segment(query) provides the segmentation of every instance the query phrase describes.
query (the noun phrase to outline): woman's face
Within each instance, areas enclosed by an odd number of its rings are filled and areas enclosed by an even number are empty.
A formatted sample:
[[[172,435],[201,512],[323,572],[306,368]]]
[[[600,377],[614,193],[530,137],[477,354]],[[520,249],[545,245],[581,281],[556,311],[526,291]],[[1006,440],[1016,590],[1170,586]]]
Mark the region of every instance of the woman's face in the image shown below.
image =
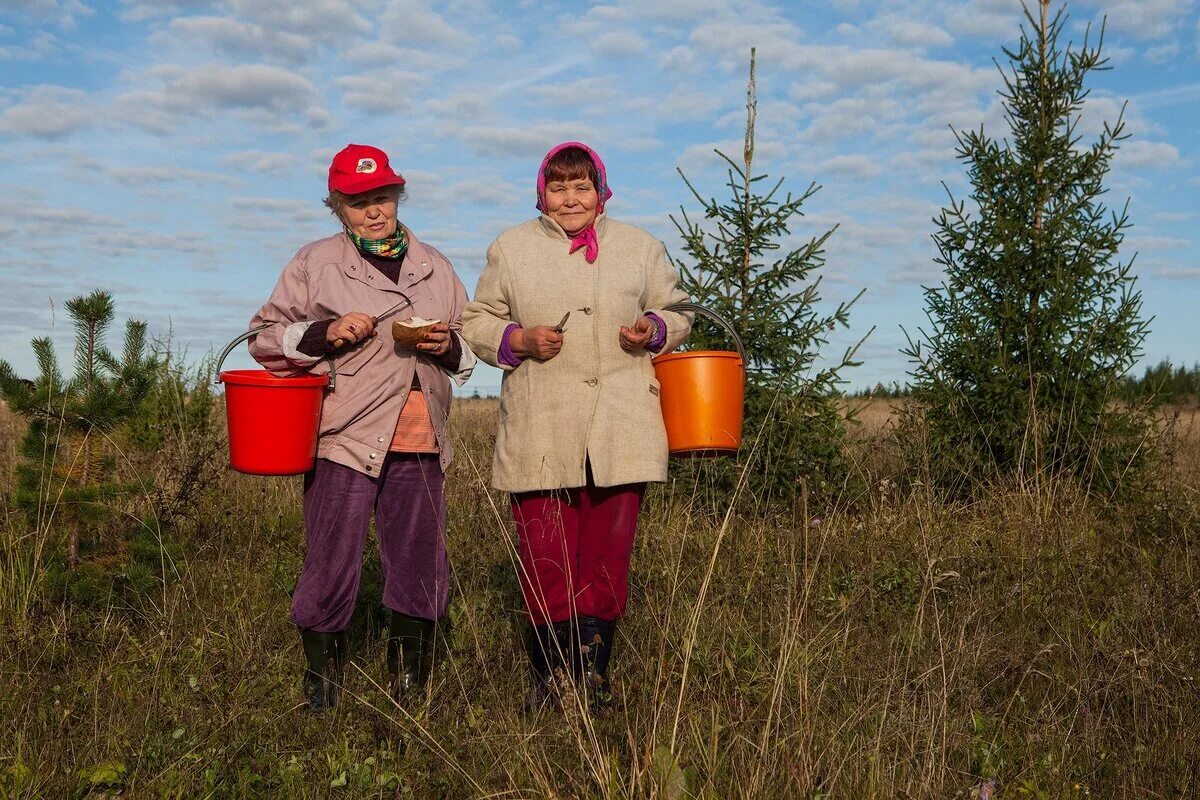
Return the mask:
[[[592,181],[588,178],[548,181],[545,188],[545,211],[568,235],[573,235],[587,227],[596,219],[598,206],[598,194]]]
[[[348,196],[341,212],[342,222],[356,235],[369,240],[382,239],[392,235],[397,230],[397,210],[398,192],[395,187],[383,187],[363,193]]]

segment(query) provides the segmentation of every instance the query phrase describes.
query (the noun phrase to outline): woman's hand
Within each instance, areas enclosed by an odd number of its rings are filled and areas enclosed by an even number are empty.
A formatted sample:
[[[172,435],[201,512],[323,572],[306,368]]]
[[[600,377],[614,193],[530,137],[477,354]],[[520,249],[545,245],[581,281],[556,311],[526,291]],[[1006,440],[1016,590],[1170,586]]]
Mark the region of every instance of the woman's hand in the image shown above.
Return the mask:
[[[372,316],[361,312],[351,312],[339,318],[329,325],[326,334],[327,341],[335,347],[354,345],[376,336],[376,321]]]
[[[619,339],[621,348],[627,352],[632,353],[646,348],[655,332],[655,325],[647,316],[641,316],[633,327],[622,326],[619,330]]]
[[[451,348],[450,330],[447,323],[434,323],[423,335],[422,341],[415,345],[415,349],[432,356],[439,357],[448,353]]]
[[[533,357],[544,361],[553,358],[560,352],[564,338],[563,334],[548,326],[537,326],[526,329],[522,328],[514,329],[509,338],[509,344],[515,354],[522,357]]]

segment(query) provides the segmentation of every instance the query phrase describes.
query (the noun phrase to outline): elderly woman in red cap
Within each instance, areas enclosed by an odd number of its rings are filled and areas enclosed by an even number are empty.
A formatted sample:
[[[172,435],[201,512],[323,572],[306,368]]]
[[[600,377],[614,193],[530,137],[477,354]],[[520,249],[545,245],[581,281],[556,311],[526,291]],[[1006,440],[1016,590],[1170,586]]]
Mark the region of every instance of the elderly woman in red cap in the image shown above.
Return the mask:
[[[475,296],[463,315],[464,339],[481,359],[504,370],[498,436],[494,452],[492,484],[509,494],[519,539],[521,585],[532,629],[526,646],[536,682],[532,703],[540,705],[559,674],[571,674],[589,693],[593,707],[604,701],[607,669],[617,620],[624,614],[628,595],[628,570],[645,483],[666,480],[668,451],[651,355],[673,349],[690,333],[691,317],[663,309],[685,299],[662,243],[644,230],[606,217],[603,206],[612,195],[600,156],[581,142],[566,142],[549,151],[537,174],[537,207],[540,217],[504,232],[490,245]]]
[[[251,326],[268,325],[249,344],[254,359],[279,376],[336,371],[336,389],[324,399],[316,464],[305,477],[303,501],[307,548],[302,571],[292,598],[291,619],[300,629],[307,664],[302,685],[310,710],[334,706],[346,653],[345,635],[358,593],[363,543],[374,514],[384,577],[383,603],[391,610],[387,655],[394,696],[423,687],[428,679],[435,622],[445,616],[449,587],[445,535],[444,471],[453,454],[444,429],[451,402],[451,378],[461,385],[470,374],[475,359],[459,334],[467,293],[448,259],[397,220],[397,205],[405,198],[403,177],[391,168],[386,153],[374,147],[350,144],[332,159],[325,203],[342,225],[341,233],[303,246],[284,269],[269,299],[251,320]],[[377,329],[417,318],[436,321],[412,342],[400,343]]]

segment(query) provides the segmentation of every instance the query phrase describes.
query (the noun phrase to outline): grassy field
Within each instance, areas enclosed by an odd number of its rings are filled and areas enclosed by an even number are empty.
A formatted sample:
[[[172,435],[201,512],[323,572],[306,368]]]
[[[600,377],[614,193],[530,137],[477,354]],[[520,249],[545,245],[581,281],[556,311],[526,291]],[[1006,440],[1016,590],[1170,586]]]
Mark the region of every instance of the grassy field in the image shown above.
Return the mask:
[[[177,521],[161,554],[168,580],[149,587],[131,580],[86,603],[22,589],[34,546],[57,542],[54,525],[34,530],[6,504],[0,603],[0,797],[753,798],[1176,798],[1200,795],[1198,509],[1200,438],[1193,409],[1182,409],[1175,460],[1161,492],[1132,507],[1112,508],[1057,485],[997,492],[971,505],[949,506],[905,485],[886,438],[893,405],[866,403],[854,444],[869,492],[832,510],[759,511],[751,489],[714,510],[674,483],[650,491],[634,556],[629,616],[619,629],[613,671],[618,701],[614,712],[595,720],[573,708],[526,718],[519,709],[527,675],[520,645],[521,608],[506,499],[487,488],[495,401],[459,400],[452,421],[459,452],[449,479],[449,535],[455,583],[449,624],[426,701],[397,707],[380,688],[385,676],[377,557],[369,549],[345,701],[334,714],[311,716],[299,710],[302,657],[296,632],[287,621],[288,596],[303,558],[298,479],[267,479],[218,472]],[[132,457],[119,468],[162,482],[197,443],[175,443],[172,451]],[[0,476],[9,480],[20,426],[0,408]]]

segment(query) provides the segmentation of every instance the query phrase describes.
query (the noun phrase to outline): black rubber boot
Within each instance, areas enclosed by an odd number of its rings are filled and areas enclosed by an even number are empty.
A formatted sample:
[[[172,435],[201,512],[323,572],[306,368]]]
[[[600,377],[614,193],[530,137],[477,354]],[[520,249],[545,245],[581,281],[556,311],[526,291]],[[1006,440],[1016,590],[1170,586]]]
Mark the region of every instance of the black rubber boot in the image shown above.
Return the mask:
[[[590,709],[595,712],[601,711],[610,706],[613,700],[607,679],[607,672],[615,635],[615,622],[592,617],[582,616],[575,619],[577,640],[576,644],[577,654],[574,671],[578,684],[586,691]]]
[[[569,673],[569,666],[572,662],[571,627],[569,621],[532,626],[526,637],[526,648],[533,676],[533,689],[526,699],[525,710],[530,713],[538,710],[555,694],[557,682],[566,678]]]
[[[415,691],[421,691],[426,687],[431,673],[435,624],[433,620],[415,617],[392,611],[390,615],[389,632],[387,644],[387,663],[391,681],[392,698],[399,700]]]
[[[336,706],[338,690],[342,677],[346,651],[345,632],[321,632],[309,629],[301,629],[302,644],[307,664],[303,679],[303,690],[309,711],[315,712],[330,709]]]

